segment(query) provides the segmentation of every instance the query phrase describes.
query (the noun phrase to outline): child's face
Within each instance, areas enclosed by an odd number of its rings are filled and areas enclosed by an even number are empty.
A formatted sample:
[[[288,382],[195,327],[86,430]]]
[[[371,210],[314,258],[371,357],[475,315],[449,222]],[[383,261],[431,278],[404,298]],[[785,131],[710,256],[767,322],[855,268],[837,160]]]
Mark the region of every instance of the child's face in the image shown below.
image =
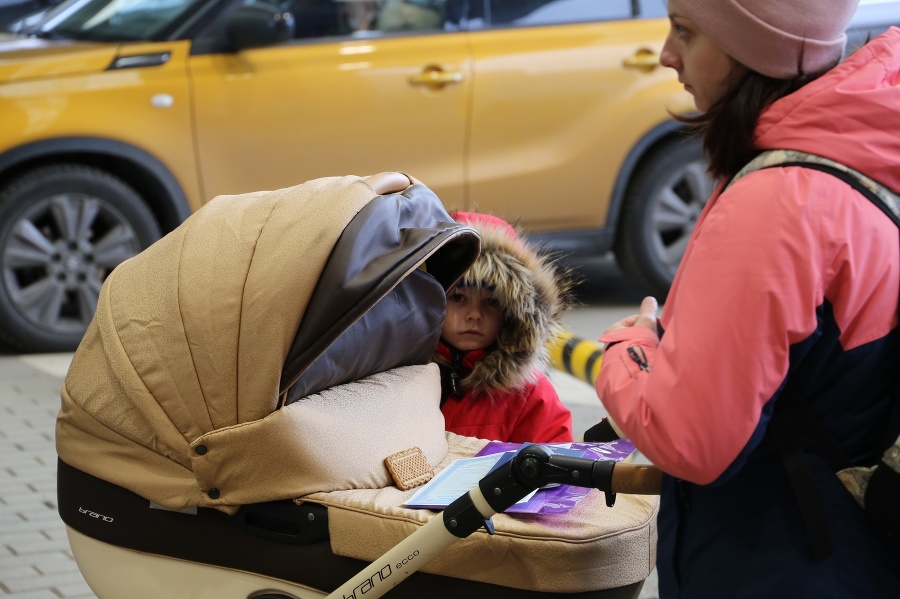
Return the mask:
[[[503,320],[503,313],[493,296],[493,292],[487,289],[481,289],[474,287],[454,287],[447,295],[446,317],[443,325],[442,338],[460,351],[465,351],[486,348],[495,342]]]

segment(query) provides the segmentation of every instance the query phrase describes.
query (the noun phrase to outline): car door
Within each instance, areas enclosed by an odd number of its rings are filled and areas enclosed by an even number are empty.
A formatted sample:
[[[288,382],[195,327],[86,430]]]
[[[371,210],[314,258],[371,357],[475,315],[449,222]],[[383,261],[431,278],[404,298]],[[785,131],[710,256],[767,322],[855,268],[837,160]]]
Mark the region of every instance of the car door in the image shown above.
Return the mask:
[[[305,36],[283,44],[234,52],[213,52],[192,56],[189,68],[193,87],[197,152],[206,197],[294,185],[313,178],[347,174],[364,175],[391,170],[403,171],[428,184],[450,206],[462,201],[470,76],[470,63],[465,32],[444,30],[440,22],[423,30],[309,31],[317,22],[298,5],[295,29]]]
[[[522,221],[529,231],[595,229],[604,225],[609,199],[619,171],[629,152],[647,132],[670,118],[666,108],[685,108],[685,97],[673,71],[658,66],[658,57],[668,29],[664,2],[660,1],[653,19],[633,12],[638,3],[628,0],[485,0],[485,16],[470,23],[474,62],[473,75],[474,89],[471,150],[469,161],[471,202],[482,210]]]

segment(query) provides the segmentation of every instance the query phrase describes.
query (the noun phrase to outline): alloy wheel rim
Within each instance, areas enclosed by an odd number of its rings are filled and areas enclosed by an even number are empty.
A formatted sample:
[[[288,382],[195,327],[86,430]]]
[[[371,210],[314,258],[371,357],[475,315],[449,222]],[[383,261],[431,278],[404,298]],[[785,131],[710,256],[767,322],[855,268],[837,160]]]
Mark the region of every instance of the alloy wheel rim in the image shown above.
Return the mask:
[[[706,171],[706,163],[701,160],[689,163],[683,170],[673,176],[661,187],[655,200],[651,217],[651,243],[658,262],[672,277],[680,262],[697,221],[713,190],[713,184]]]
[[[48,197],[34,204],[14,222],[2,249],[4,287],[13,306],[29,324],[49,333],[68,335],[83,333],[93,317],[101,287],[107,276],[119,263],[137,254],[141,248],[137,234],[123,215],[107,202],[93,196],[76,193],[64,193]]]

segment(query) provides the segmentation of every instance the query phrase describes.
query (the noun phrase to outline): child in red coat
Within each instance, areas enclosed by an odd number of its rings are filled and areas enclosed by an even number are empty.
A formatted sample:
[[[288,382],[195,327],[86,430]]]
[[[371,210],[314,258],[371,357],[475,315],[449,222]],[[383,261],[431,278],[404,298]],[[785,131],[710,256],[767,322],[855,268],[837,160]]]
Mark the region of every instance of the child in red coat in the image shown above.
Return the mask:
[[[571,412],[560,400],[556,391],[544,373],[548,363],[547,342],[559,327],[558,320],[567,303],[568,285],[549,261],[526,243],[508,223],[497,217],[479,213],[457,212],[452,217],[478,230],[482,238],[482,253],[455,287],[448,292],[446,317],[435,359],[441,369],[442,389],[441,409],[445,418],[446,430],[462,435],[509,442],[564,442],[573,440]]]

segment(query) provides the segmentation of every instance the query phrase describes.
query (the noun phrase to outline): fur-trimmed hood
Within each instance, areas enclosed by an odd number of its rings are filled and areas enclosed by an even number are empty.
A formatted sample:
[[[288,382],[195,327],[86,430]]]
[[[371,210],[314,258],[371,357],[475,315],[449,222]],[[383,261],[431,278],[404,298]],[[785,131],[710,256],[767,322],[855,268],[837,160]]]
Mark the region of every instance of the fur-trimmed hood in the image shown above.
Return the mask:
[[[458,222],[468,225],[478,231],[482,239],[482,252],[458,284],[490,287],[504,312],[504,321],[499,332],[497,342],[462,381],[464,389],[477,396],[517,389],[535,380],[537,372],[545,372],[549,359],[547,343],[561,328],[560,319],[570,302],[571,283],[563,271],[559,270],[550,257],[540,254],[533,246],[529,245],[514,227],[502,219],[491,215],[467,212],[455,212],[450,215]],[[445,356],[438,354],[435,359],[439,364],[449,365]]]

